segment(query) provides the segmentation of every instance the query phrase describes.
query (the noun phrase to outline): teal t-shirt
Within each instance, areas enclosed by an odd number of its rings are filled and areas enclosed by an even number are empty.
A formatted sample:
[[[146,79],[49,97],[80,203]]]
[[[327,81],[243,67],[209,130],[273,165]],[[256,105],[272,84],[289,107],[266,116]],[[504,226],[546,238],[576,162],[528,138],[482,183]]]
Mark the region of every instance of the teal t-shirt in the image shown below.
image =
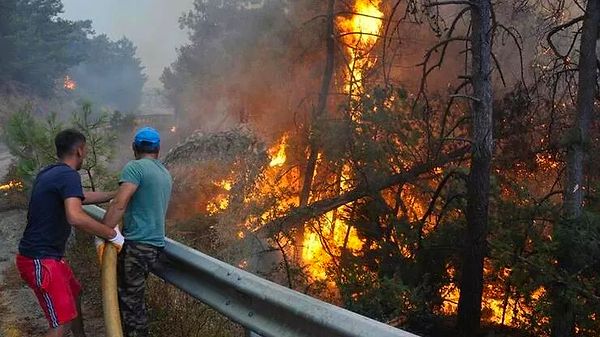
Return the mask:
[[[123,235],[128,240],[160,247],[164,247],[165,243],[165,219],[171,193],[172,185],[172,178],[169,172],[159,160],[145,158],[128,162],[123,169],[119,183],[129,182],[138,186],[128,205],[124,217]]]

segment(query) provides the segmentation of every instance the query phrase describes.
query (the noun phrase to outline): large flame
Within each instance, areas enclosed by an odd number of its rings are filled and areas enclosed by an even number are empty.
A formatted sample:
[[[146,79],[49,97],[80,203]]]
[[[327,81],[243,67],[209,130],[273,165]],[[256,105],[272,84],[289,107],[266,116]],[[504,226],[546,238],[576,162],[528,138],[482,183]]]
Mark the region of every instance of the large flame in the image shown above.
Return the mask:
[[[345,17],[338,20],[337,24],[340,31],[347,55],[349,59],[344,89],[346,93],[357,94],[362,89],[364,76],[365,72],[374,65],[376,58],[371,51],[378,40],[380,35],[383,22],[382,20],[384,15],[380,8],[381,0],[356,0],[353,6],[353,14],[349,17]]]
[[[345,72],[344,92],[351,94],[359,93],[363,85],[364,73],[374,64],[376,59],[370,55],[373,48],[379,37],[382,25],[383,12],[380,10],[381,0],[356,0],[353,6],[353,14],[339,19],[337,25],[349,60],[348,68]],[[340,257],[343,251],[354,252],[363,249],[363,243],[358,236],[355,229],[348,225],[344,220],[344,208],[329,212],[317,221],[318,228],[311,226],[305,228],[302,250],[302,261],[307,267],[309,275],[316,280],[327,280],[327,267],[332,261],[334,257]],[[351,187],[347,181],[350,181],[351,169],[348,165],[343,165],[341,177],[337,183],[340,192],[348,191]]]
[[[350,226],[343,220],[344,208],[340,208],[335,211],[331,211],[319,219],[320,228],[310,227],[305,228],[303,245],[302,250],[302,257],[303,263],[307,265],[309,276],[316,280],[327,280],[327,267],[332,261],[333,257],[340,257],[343,250],[352,253],[362,250],[364,244],[357,235],[356,229]],[[344,165],[341,172],[341,179],[339,180],[340,190],[343,191],[350,189],[349,182],[351,169],[348,165]]]
[[[378,249],[373,244],[369,247],[363,241],[356,230],[347,219],[351,216],[348,207],[343,206],[305,223],[302,231],[297,238],[302,242],[283,246],[290,257],[294,252],[310,280],[327,282],[328,289],[335,289],[335,276],[331,274],[331,269],[344,253],[357,254],[366,249]],[[353,0],[352,14],[337,20],[337,25],[348,61],[348,66],[344,73],[343,91],[352,96],[362,94],[366,76],[378,60],[373,50],[380,36],[383,22],[382,0]],[[299,196],[302,166],[297,163],[288,163],[289,158],[298,158],[287,153],[290,149],[288,143],[290,136],[286,133],[271,144],[268,150],[269,164],[264,167],[255,192],[244,195],[244,202],[249,204],[265,196],[273,196],[277,202],[262,214],[256,214],[248,217],[241,222],[246,227],[235,232],[236,238],[241,239],[269,220],[288,213],[291,208],[299,206]],[[511,269],[507,268],[495,270],[487,260],[485,270],[487,280],[484,289],[483,311],[485,321],[512,326],[516,326],[527,320],[527,316],[534,311],[533,307],[544,294],[546,290],[541,286],[526,299],[509,289]],[[427,236],[436,229],[436,213],[428,214],[429,201],[416,186],[405,185],[401,190],[384,190],[381,195],[391,208],[400,191],[405,209],[403,215],[410,223],[421,224],[420,235]],[[326,168],[323,155],[319,154],[313,180],[327,183],[327,192],[314,188],[310,197],[311,203],[352,189],[352,177],[357,174],[350,165],[344,165],[339,172],[325,174]],[[233,174],[222,180],[216,178],[214,184],[216,193],[205,208],[210,215],[235,210],[229,199],[235,179]],[[455,282],[455,268],[449,264],[446,268],[450,281],[438,291],[443,300],[438,313],[448,315],[456,315],[460,290]],[[558,162],[551,156],[538,155],[535,162],[544,170],[557,170]],[[416,258],[413,244],[398,242],[401,254],[408,259]],[[444,168],[438,167],[431,172],[441,178]],[[246,267],[247,261],[240,262],[240,267]],[[432,181],[433,189],[440,181]]]

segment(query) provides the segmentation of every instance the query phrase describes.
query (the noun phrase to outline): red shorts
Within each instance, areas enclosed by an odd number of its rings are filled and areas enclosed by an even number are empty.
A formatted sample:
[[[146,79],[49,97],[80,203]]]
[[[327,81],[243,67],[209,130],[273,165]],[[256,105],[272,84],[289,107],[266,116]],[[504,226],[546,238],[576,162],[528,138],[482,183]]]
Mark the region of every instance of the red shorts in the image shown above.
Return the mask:
[[[55,328],[59,326],[68,323],[77,317],[77,312],[76,299],[80,292],[81,288],[70,267],[64,259],[57,259],[49,258],[35,259],[23,256],[18,254],[16,258],[16,265],[21,277],[35,293],[48,321],[51,328]]]

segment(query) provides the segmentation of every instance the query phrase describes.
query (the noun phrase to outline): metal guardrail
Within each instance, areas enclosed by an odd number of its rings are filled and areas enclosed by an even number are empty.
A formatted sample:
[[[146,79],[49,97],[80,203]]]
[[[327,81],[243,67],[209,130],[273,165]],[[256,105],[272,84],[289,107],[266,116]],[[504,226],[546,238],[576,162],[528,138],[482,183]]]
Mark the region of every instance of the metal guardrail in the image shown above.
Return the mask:
[[[167,282],[177,287],[251,331],[265,337],[412,337],[418,336],[327,303],[269,281],[204,254],[173,240],[167,238],[165,248],[158,263],[155,267],[153,273]],[[85,212],[98,219],[103,216],[104,210],[95,206],[86,206]],[[255,335],[249,331],[247,336]]]

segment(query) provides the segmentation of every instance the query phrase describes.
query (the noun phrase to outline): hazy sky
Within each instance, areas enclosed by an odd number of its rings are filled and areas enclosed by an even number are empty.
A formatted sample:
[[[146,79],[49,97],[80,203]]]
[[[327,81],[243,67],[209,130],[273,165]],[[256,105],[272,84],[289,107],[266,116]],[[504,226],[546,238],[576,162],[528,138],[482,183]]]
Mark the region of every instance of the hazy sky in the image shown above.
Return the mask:
[[[137,47],[138,55],[142,60],[148,78],[147,87],[153,87],[160,86],[159,78],[164,68],[176,59],[176,48],[187,42],[187,33],[179,29],[178,20],[182,13],[189,10],[193,7],[193,0],[102,0],[98,1],[82,0],[62,0],[65,12],[63,16],[70,19],[77,20],[89,19],[93,21],[93,27],[97,34],[105,33],[111,38],[115,40],[125,36],[134,42]]]

